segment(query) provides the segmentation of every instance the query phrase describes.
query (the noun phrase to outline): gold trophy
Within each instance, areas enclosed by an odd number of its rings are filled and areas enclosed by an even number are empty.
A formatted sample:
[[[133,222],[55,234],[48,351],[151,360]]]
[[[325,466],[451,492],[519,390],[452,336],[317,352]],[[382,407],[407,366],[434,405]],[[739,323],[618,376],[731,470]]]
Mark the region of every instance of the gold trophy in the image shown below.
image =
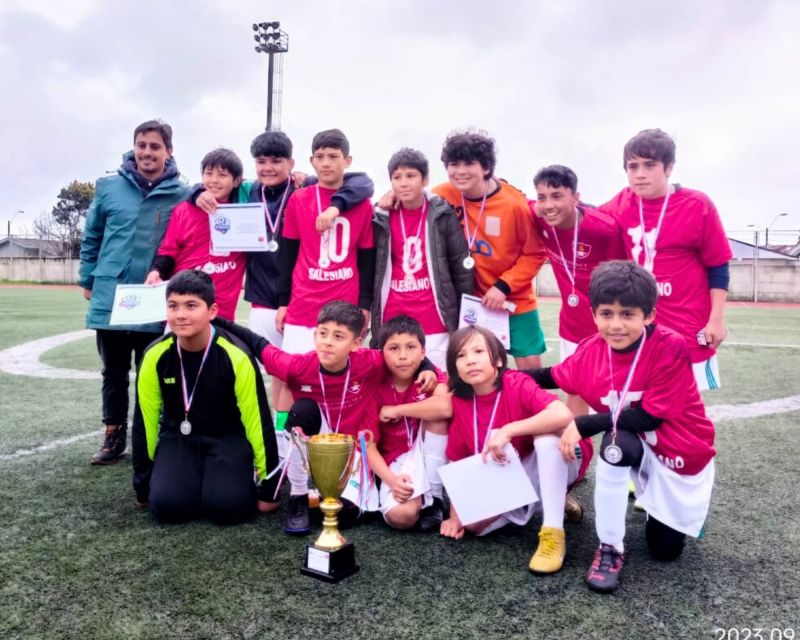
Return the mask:
[[[342,434],[320,434],[305,438],[299,429],[293,429],[291,436],[301,455],[305,469],[312,477],[321,496],[320,509],[324,515],[322,532],[313,544],[307,546],[304,563],[300,573],[330,582],[336,582],[358,571],[360,567],[355,563],[354,543],[346,541],[337,528],[337,513],[343,508],[339,498],[349,479],[355,455],[357,442],[353,436]]]

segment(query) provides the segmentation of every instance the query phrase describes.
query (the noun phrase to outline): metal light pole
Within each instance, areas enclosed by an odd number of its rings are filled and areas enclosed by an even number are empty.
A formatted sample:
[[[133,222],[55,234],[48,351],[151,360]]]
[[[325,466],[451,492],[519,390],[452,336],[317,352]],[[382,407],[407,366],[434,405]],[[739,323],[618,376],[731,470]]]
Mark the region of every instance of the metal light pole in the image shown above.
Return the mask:
[[[759,244],[759,239],[760,227],[751,224],[747,227],[755,229],[754,234],[755,238],[754,239],[755,243],[754,247],[753,272],[753,302],[758,302],[758,266]]]
[[[774,225],[778,218],[783,217],[789,215],[786,213],[781,213],[777,215],[766,229],[765,234],[765,247],[769,246],[769,232],[770,228]]]
[[[20,213],[24,214],[24,211],[18,210],[8,221],[7,233],[9,242],[9,255],[8,280],[11,281],[13,280],[13,243],[11,235],[11,224],[15,217]]]
[[[288,34],[280,30],[280,22],[252,23],[252,28],[255,33],[254,38],[256,42],[255,52],[268,54],[268,85],[266,130],[279,129],[280,125],[282,85],[282,54],[289,51],[289,39]],[[276,105],[275,113],[277,117],[273,118],[273,110]],[[277,89],[275,78],[277,73]],[[277,56],[277,71],[276,68],[276,54]],[[275,124],[273,128],[273,120],[275,120]]]

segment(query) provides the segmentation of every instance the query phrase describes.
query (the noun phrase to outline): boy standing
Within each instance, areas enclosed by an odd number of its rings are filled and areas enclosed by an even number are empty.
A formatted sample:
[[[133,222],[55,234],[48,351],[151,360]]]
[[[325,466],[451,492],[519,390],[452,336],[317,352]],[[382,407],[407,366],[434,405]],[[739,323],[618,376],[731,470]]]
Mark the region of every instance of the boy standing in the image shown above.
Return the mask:
[[[474,287],[473,270],[464,265],[469,252],[460,226],[450,205],[438,196],[427,197],[424,191],[429,181],[428,161],[420,151],[404,148],[391,157],[388,168],[394,194],[398,203],[397,208],[387,210],[376,208],[373,222],[376,251],[375,289],[372,310],[372,335],[377,338],[381,325],[399,315],[419,317],[426,341],[428,357],[441,369],[445,368],[445,359],[449,335],[457,329],[461,295],[472,294]]]
[[[341,131],[335,129],[317,133],[312,143],[312,164],[320,181],[314,186],[294,193],[288,202],[285,215],[279,293],[279,306],[276,316],[277,329],[284,332],[282,348],[288,353],[302,354],[313,350],[316,321],[321,308],[329,300],[342,300],[359,305],[368,321],[373,294],[375,255],[371,222],[373,206],[367,199],[352,209],[348,215],[335,218],[330,228],[321,233],[317,229],[318,221],[329,206],[335,193],[343,184],[344,171],[352,163],[348,140]]]
[[[227,253],[223,255],[210,253],[211,237],[207,213],[189,202],[184,202],[175,208],[164,237],[145,284],[156,284],[169,279],[172,274],[187,269],[197,269],[209,274],[214,282],[219,315],[224,318],[234,320],[245,271],[245,254],[241,252]],[[232,151],[221,148],[210,152],[202,160],[201,167],[204,189],[220,204],[238,201],[243,172],[242,162]]]
[[[267,480],[267,475],[278,467],[277,445],[263,382],[253,357],[237,338],[210,325],[217,313],[212,279],[203,271],[185,270],[174,276],[167,285],[167,313],[171,331],[147,348],[137,375],[137,402],[142,414],[133,427],[134,461],[134,486],[139,506],[148,507],[159,522],[183,522],[202,513],[221,523],[239,523],[257,510],[272,511],[279,505],[273,500],[278,474]],[[253,476],[254,466],[261,484],[257,491]]]
[[[706,194],[668,182],[675,163],[675,143],[667,134],[657,128],[640,132],[625,145],[623,158],[629,186],[600,208],[617,219],[622,229],[628,257],[654,275],[659,289],[659,322],[684,336],[689,347],[695,377],[701,390],[718,388],[720,384],[716,350],[727,335],[723,315],[729,280],[729,263],[732,252],[716,208]]]
[[[451,203],[461,222],[470,253],[464,265],[475,270],[475,295],[482,297],[482,304],[489,309],[501,310],[507,302],[517,306],[510,317],[510,354],[514,355],[518,368],[541,367],[541,354],[547,350],[539,321],[536,296],[531,283],[546,259],[544,248],[532,221],[527,200],[521,192],[494,177],[496,154],[495,141],[483,132],[456,131],[447,136],[441,157],[451,182],[434,187],[433,192]]]

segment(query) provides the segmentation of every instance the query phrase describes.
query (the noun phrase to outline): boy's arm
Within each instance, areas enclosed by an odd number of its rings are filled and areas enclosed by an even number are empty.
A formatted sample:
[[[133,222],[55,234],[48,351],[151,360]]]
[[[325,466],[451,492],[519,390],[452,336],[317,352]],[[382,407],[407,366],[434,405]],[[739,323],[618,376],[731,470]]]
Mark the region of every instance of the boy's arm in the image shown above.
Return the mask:
[[[300,245],[300,240],[283,237],[281,244],[279,255],[281,270],[278,281],[278,307],[287,307],[291,299],[292,289],[292,279],[295,266],[299,257]]]
[[[100,248],[103,240],[106,220],[106,212],[101,202],[101,193],[102,183],[98,181],[96,194],[91,203],[87,212],[80,252],[80,261],[78,285],[85,290],[90,291],[93,287],[93,279],[92,273],[96,264]]]
[[[563,402],[559,400],[553,400],[549,405],[531,417],[506,424],[502,428],[493,430],[482,452],[482,458],[486,461],[487,455],[491,455],[494,460],[501,463],[506,461],[507,456],[503,449],[514,437],[531,435],[531,436],[548,434],[561,435],[561,431],[567,427],[573,419],[572,414]]]
[[[169,222],[163,239],[146,280],[145,284],[155,284],[161,281],[168,280],[172,274],[175,266],[177,256],[179,255],[181,247],[181,234],[184,217],[182,214],[182,207],[179,207],[174,210]],[[157,274],[157,278],[153,277]]]
[[[452,394],[448,391],[447,384],[438,384],[431,397],[421,401],[391,406],[382,407],[380,413],[381,421],[387,422],[405,417],[431,421],[448,420],[452,419]]]
[[[333,221],[340,214],[351,210],[360,203],[371,198],[374,193],[374,184],[367,174],[360,172],[344,173],[344,183],[332,197],[330,205],[316,220],[316,229],[320,234],[332,227]],[[309,176],[303,183],[303,187],[314,185],[318,182],[317,176]]]
[[[543,389],[558,389],[559,385],[552,376],[552,367],[547,367],[545,368],[538,368],[522,370],[522,372],[532,377],[539,387]]]
[[[727,335],[727,330],[724,323],[724,308],[728,293],[729,275],[729,265],[727,263],[718,267],[714,267],[708,270],[709,274],[710,295],[711,301],[711,310],[708,322],[704,329],[704,333],[708,346],[714,349],[718,348]]]
[[[132,428],[132,439],[133,484],[137,502],[142,506],[146,506],[149,501],[150,480],[156,446],[158,438],[159,424],[163,400],[156,364],[158,359],[154,351],[147,350],[137,370],[134,418]]]
[[[367,452],[367,458],[373,471],[383,482],[387,484],[395,498],[399,502],[407,501],[411,496],[413,492],[413,488],[410,477],[404,474],[399,476],[394,473],[386,463],[375,443],[369,445]]]

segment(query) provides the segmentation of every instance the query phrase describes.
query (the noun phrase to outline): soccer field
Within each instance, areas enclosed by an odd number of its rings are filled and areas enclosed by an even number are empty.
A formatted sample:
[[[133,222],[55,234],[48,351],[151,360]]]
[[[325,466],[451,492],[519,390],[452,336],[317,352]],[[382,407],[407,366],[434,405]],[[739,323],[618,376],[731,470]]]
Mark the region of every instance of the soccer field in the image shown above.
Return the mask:
[[[237,527],[220,527],[202,521],[180,526],[160,526],[134,503],[129,458],[110,468],[87,464],[101,441],[99,359],[91,332],[68,341],[34,342],[83,330],[86,305],[78,289],[0,288],[0,373],[0,638],[211,638],[384,638],[388,639],[589,638],[721,638],[718,628],[741,630],[737,638],[800,638],[800,503],[796,489],[800,480],[800,308],[730,305],[725,314],[731,335],[719,353],[723,389],[703,394],[717,428],[717,482],[703,540],[689,540],[682,558],[667,565],[650,560],[644,539],[644,513],[628,510],[627,559],[619,590],[612,597],[591,593],[583,581],[596,546],[592,497],[593,473],[574,490],[587,513],[581,525],[565,524],[568,549],[564,570],[550,577],[532,576],[526,566],[536,546],[540,516],[525,528],[507,529],[483,539],[448,540],[436,534],[397,533],[376,520],[344,532],[355,545],[361,572],[334,586],[299,575],[304,546],[314,538],[293,539],[282,533],[283,510]],[[556,363],[558,303],[542,302],[541,311],[549,348],[545,364]],[[238,319],[245,320],[250,306],[241,302]],[[315,536],[321,517],[312,515]]]

